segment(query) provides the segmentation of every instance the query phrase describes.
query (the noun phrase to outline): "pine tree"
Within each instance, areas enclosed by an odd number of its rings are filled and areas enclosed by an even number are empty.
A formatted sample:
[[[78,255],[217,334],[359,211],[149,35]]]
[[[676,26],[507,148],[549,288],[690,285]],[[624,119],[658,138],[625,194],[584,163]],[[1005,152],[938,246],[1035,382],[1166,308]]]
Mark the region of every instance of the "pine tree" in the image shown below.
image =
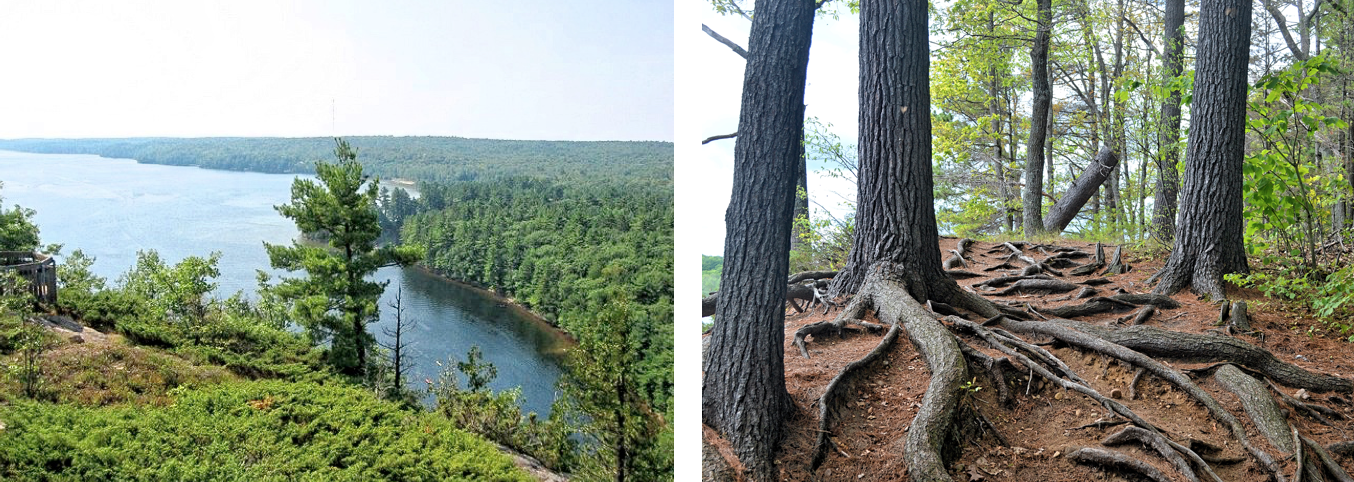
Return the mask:
[[[366,278],[382,266],[412,264],[420,258],[417,248],[391,245],[377,247],[375,243],[381,232],[376,203],[379,188],[376,180],[363,175],[363,168],[357,161],[357,152],[341,139],[336,139],[336,164],[316,162],[316,180],[297,178],[292,184],[292,203],[275,207],[282,215],[295,221],[299,230],[306,235],[327,239],[327,247],[294,241],[291,246],[265,244],[273,267],[293,271],[304,271],[307,277],[285,278],[277,288],[278,295],[291,303],[291,313],[295,321],[307,330],[313,342],[331,341],[330,362],[348,374],[363,374],[367,365],[367,353],[375,339],[364,327],[378,319],[377,302],[387,283],[370,281]]]

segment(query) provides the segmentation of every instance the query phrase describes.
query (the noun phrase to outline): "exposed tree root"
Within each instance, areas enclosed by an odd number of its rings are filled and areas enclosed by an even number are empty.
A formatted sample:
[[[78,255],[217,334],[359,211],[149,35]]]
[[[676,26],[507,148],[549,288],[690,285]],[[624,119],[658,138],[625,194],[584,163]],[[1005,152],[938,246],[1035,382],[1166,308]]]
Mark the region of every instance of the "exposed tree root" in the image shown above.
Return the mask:
[[[894,324],[875,348],[859,360],[853,361],[834,377],[819,400],[819,416],[818,435],[814,448],[810,471],[816,470],[826,458],[832,428],[838,418],[841,405],[845,402],[847,390],[856,377],[891,349],[898,337],[901,326]]]
[[[995,359],[973,348],[962,339],[958,339],[959,347],[965,358],[978,367],[982,368],[987,374],[988,381],[997,389],[998,402],[1003,406],[1009,407],[1013,401],[1010,395],[1005,374],[1005,367],[1014,368],[1009,359],[1004,357]]]
[[[1168,367],[1148,356],[1100,337],[1053,322],[1047,323],[1035,323],[1006,320],[1000,325],[1017,333],[1029,333],[1050,336],[1074,346],[1110,356],[1138,367],[1144,368],[1154,375],[1175,385],[1205,406],[1212,415],[1228,427],[1234,436],[1273,478],[1281,482],[1285,480],[1275,460],[1251,443],[1238,419],[1228,412],[1210,395],[1180,372]],[[1122,331],[1150,328],[1143,326],[1136,326]],[[1155,330],[1164,333],[1175,333],[1162,330]],[[1094,326],[1080,323],[1088,328]]]
[[[1067,282],[1053,279],[1021,279],[1023,280],[1017,281],[1005,290],[993,292],[992,294],[998,296],[1005,296],[1013,294],[1034,293],[1062,293],[1071,291],[1077,289],[1077,286]]]
[[[1120,274],[1128,272],[1132,267],[1121,262],[1122,245],[1116,247],[1108,266],[1102,274]]]
[[[790,276],[787,281],[788,284],[795,284],[808,279],[820,280],[834,278],[839,273],[836,271],[808,271],[804,272],[796,273]]]
[[[1136,426],[1130,426],[1103,439],[1101,444],[1107,446],[1115,446],[1135,442],[1139,443],[1154,450],[1174,466],[1191,482],[1199,482],[1198,478],[1189,464],[1170,444],[1167,439],[1158,433],[1151,432]]]
[[[1152,480],[1159,482],[1170,482],[1169,478],[1159,470],[1152,466],[1123,454],[1117,452],[1093,448],[1083,448],[1066,455],[1071,460],[1085,464],[1093,464],[1132,470],[1142,474]]]
[[[1109,328],[1067,320],[1051,320],[1056,324],[1073,328],[1146,355],[1199,363],[1227,361],[1252,369],[1285,386],[1301,388],[1320,393],[1333,391],[1343,393],[1354,392],[1354,383],[1347,379],[1326,374],[1312,372],[1280,360],[1268,351],[1237,339],[1224,336],[1195,334],[1172,331],[1149,326],[1138,326],[1122,328]]]
[[[1338,482],[1354,482],[1354,477],[1352,477],[1337,463],[1334,460],[1330,453],[1323,447],[1310,438],[1302,437],[1302,441],[1321,464],[1327,474]]]
[[[1244,373],[1233,365],[1227,363],[1214,371],[1214,377],[1222,386],[1236,395],[1240,400],[1245,411],[1261,434],[1276,448],[1286,453],[1293,453],[1295,449],[1294,440],[1289,434],[1290,428],[1282,410],[1269,394],[1264,384]]]
[[[1289,395],[1271,381],[1268,386],[1287,404],[1293,407],[1299,412],[1327,426],[1332,426],[1336,425],[1329,418],[1344,419],[1344,415],[1332,409],[1321,405],[1303,402]]]
[[[1045,308],[1041,310],[1045,315],[1063,318],[1073,318],[1109,312],[1126,312],[1134,309],[1139,306],[1130,302],[1120,300],[1115,297],[1094,297],[1079,305]]]
[[[1040,275],[1032,275],[1030,276],[1007,276],[992,278],[982,282],[974,284],[973,286],[999,288],[1005,287],[1012,283],[1024,280],[1045,280],[1056,281],[1056,279],[1048,276]]]
[[[963,270],[945,270],[946,274],[955,279],[966,279],[979,277],[983,276],[983,275],[969,271]]]
[[[945,458],[955,455],[956,415],[958,411],[962,384],[969,380],[967,366],[957,338],[941,325],[927,309],[912,296],[908,287],[900,281],[903,277],[891,272],[897,267],[885,262],[880,262],[871,267],[857,294],[832,324],[844,324],[846,319],[862,317],[867,310],[873,309],[880,321],[902,327],[928,367],[931,377],[920,407],[902,443],[902,454],[913,481],[952,481],[945,468]],[[976,295],[962,290],[952,283],[948,286],[932,287],[932,293],[943,295],[946,301],[984,316],[995,316],[1000,313],[996,307]],[[805,354],[802,329],[796,335],[796,342]],[[816,455],[824,449],[816,449]]]

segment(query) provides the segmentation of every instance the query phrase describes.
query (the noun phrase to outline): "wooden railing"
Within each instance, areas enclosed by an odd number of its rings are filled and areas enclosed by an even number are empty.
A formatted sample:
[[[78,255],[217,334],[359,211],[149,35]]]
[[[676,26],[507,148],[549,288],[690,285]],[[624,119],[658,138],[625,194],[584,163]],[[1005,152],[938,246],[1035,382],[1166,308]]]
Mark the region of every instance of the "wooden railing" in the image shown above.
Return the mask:
[[[29,290],[39,302],[50,304],[56,303],[57,298],[57,276],[55,259],[45,254],[34,252],[12,251],[0,251],[0,271],[13,271],[29,282]]]

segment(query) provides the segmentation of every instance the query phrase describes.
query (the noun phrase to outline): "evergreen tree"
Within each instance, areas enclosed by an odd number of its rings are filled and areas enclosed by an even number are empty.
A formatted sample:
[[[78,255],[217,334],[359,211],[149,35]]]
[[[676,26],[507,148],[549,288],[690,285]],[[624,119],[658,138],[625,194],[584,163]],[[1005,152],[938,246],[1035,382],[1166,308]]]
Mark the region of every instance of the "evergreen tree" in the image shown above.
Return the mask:
[[[341,139],[336,139],[336,164],[316,162],[317,181],[298,177],[292,184],[292,203],[275,207],[282,215],[293,220],[302,233],[327,239],[327,246],[316,246],[294,241],[291,246],[265,244],[273,267],[293,271],[305,271],[306,277],[284,279],[277,288],[278,295],[291,302],[291,315],[310,335],[312,342],[331,340],[330,361],[346,373],[362,374],[367,364],[367,353],[375,340],[364,326],[378,320],[377,302],[386,284],[367,280],[378,268],[390,265],[409,265],[419,260],[418,250],[411,247],[387,245],[377,248],[376,241],[381,233],[377,210],[378,182],[363,175],[363,167],[357,161],[357,152]]]

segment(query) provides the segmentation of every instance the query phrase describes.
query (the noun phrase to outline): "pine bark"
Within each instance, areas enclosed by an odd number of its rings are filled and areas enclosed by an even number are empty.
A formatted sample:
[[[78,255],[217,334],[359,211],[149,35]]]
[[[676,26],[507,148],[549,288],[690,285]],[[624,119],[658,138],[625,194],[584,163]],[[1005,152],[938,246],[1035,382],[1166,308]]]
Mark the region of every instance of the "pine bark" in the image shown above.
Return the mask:
[[[859,138],[859,169],[855,236],[847,264],[833,281],[829,291],[834,295],[858,292],[872,264],[883,260],[908,268],[896,270],[907,276],[906,284],[916,299],[926,300],[928,287],[936,280],[947,279],[942,268],[933,204],[933,185],[931,163],[931,129],[928,69],[929,61],[925,5],[920,13],[914,12],[916,0],[907,0],[903,6],[869,2],[871,15],[865,15],[866,2],[862,2],[860,33]]]
[[[1161,129],[1158,141],[1161,151],[1157,159],[1158,174],[1151,229],[1152,236],[1162,243],[1171,243],[1174,239],[1179,181],[1179,176],[1176,166],[1179,157],[1178,142],[1181,123],[1181,95],[1179,89],[1172,89],[1169,96],[1163,101],[1161,109]],[[1184,0],[1167,0],[1164,15],[1164,75],[1169,78],[1180,76],[1183,66],[1183,46]]]
[[[717,305],[717,323],[712,331],[707,369],[703,379],[703,421],[727,439],[753,480],[775,480],[774,451],[781,438],[782,421],[792,406],[784,381],[784,308],[791,220],[800,156],[804,91],[815,4],[810,0],[762,0],[752,22],[735,153],[733,190],[726,216],[726,241],[720,294],[724,301]]]
[[[1042,205],[1044,152],[1048,135],[1048,124],[1052,93],[1048,70],[1048,56],[1052,18],[1051,9],[1051,0],[1037,0],[1039,22],[1031,51],[1031,61],[1033,92],[1033,109],[1031,115],[1031,130],[1027,146],[1025,176],[1025,190],[1023,196],[1024,225],[1027,238],[1040,233],[1044,225],[1042,218]]]
[[[1203,0],[1200,9],[1200,37],[1197,58],[1190,134],[1187,146],[1185,182],[1181,197],[1179,222],[1171,255],[1161,272],[1154,276],[1159,282],[1154,291],[1159,294],[1173,294],[1188,286],[1197,293],[1225,299],[1222,277],[1228,273],[1248,272],[1242,237],[1242,172],[1247,85],[1247,73],[1250,39],[1251,2],[1243,0]]]

